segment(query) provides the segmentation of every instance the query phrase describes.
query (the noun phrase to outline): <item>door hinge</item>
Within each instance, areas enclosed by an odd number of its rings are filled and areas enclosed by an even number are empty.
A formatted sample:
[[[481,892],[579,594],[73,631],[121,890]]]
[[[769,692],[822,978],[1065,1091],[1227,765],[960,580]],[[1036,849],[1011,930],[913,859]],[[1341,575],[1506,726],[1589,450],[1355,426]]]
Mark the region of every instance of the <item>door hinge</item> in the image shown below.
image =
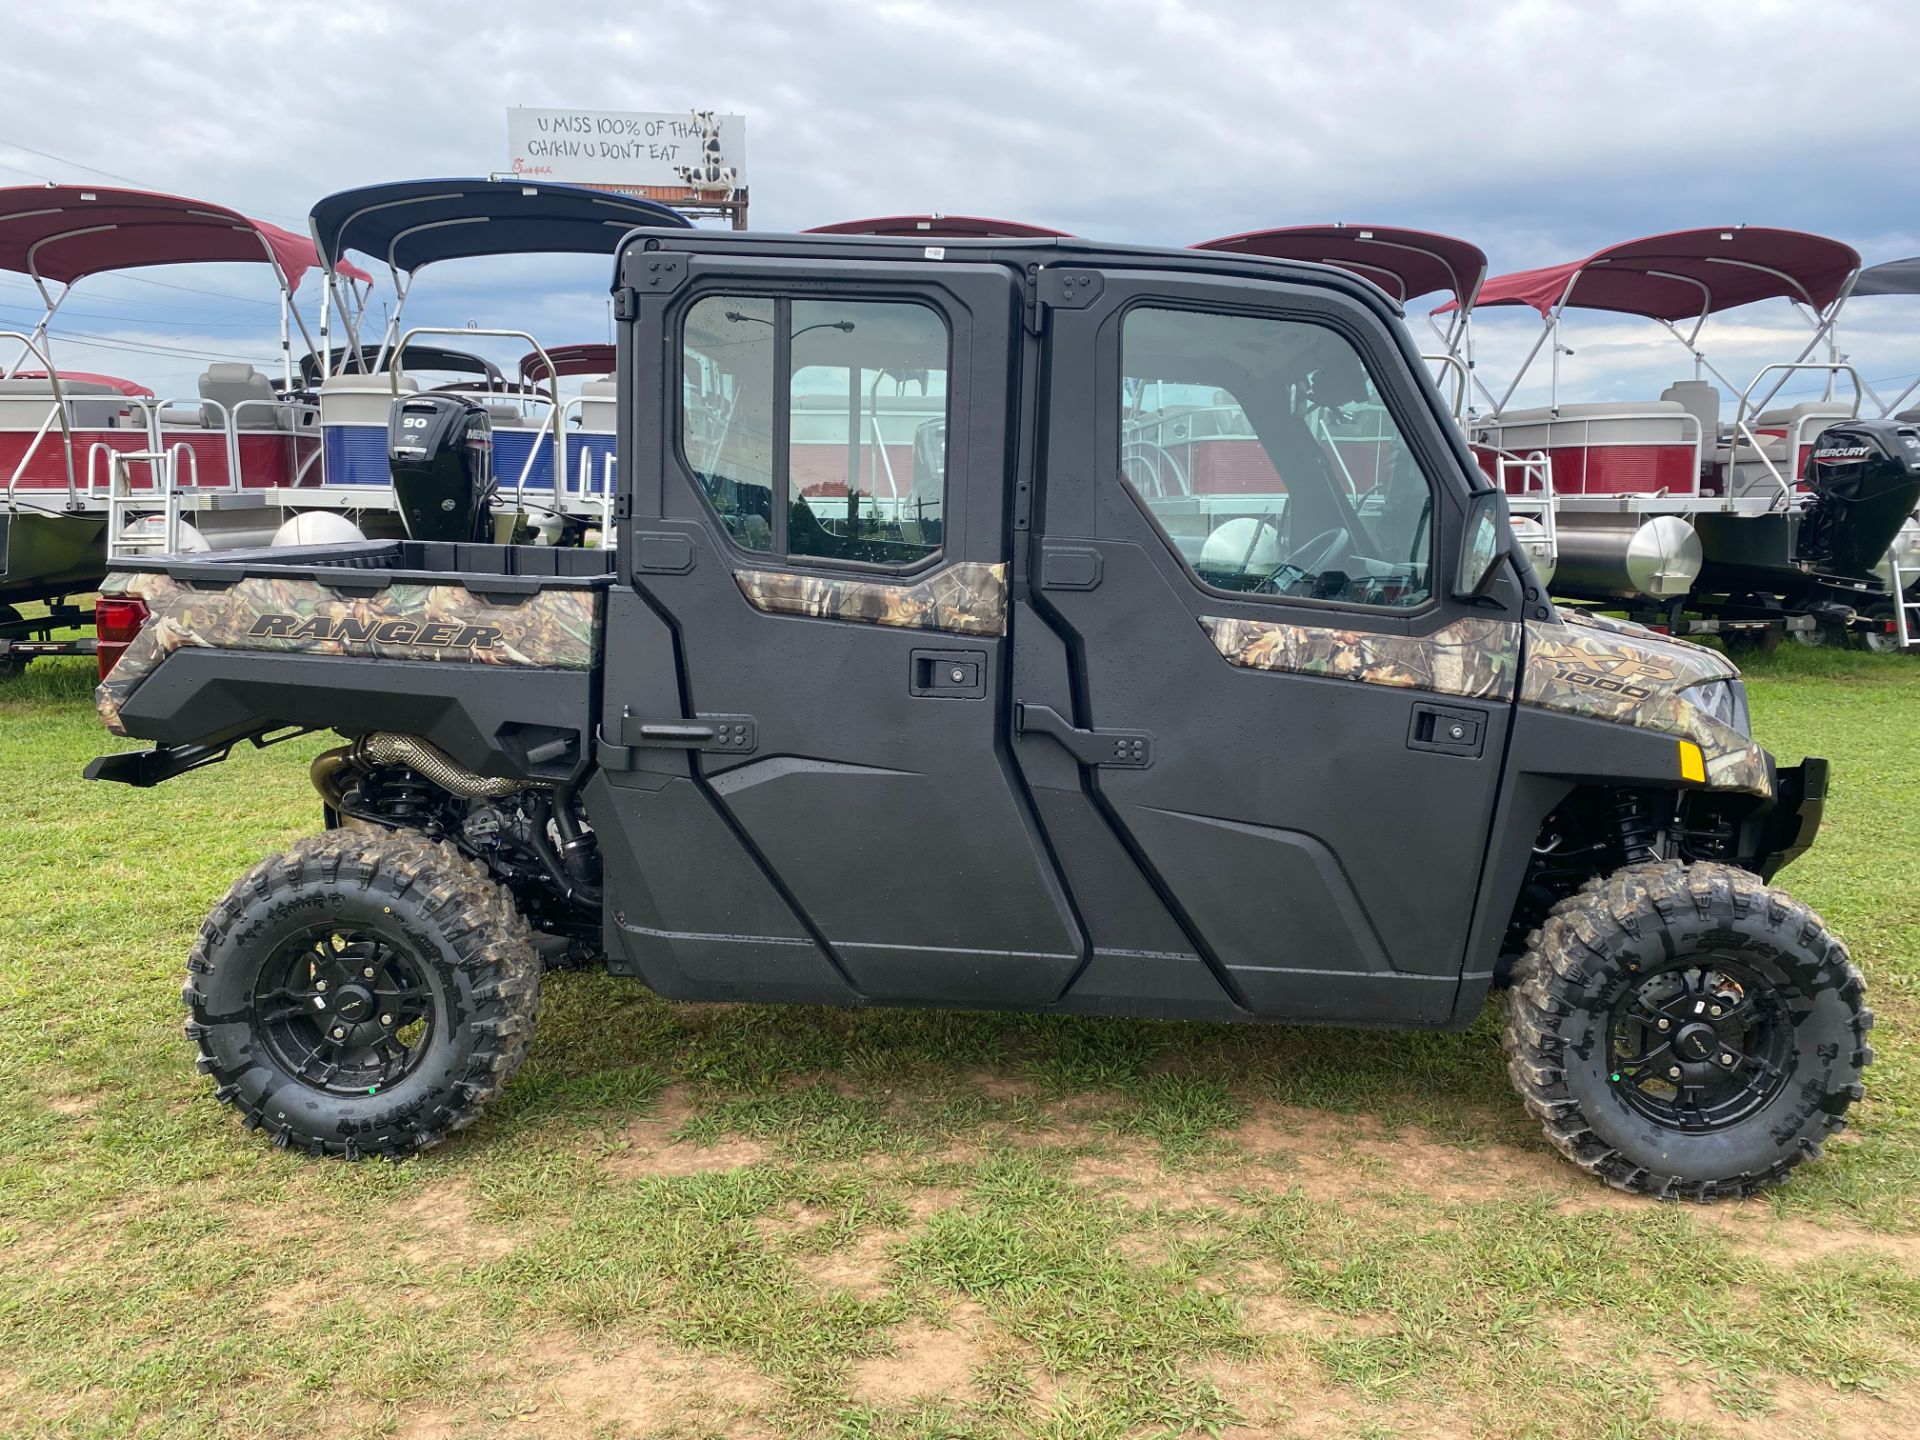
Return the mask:
[[[1080,764],[1092,767],[1144,769],[1153,764],[1153,737],[1149,732],[1134,730],[1079,729],[1053,708],[1043,705],[1015,702],[1015,732],[1019,735],[1035,734],[1050,738],[1067,750]]]
[[[1041,269],[1038,279],[1038,301],[1041,306],[1060,309],[1077,309],[1090,307],[1104,292],[1104,280],[1099,271],[1049,267]]]
[[[638,318],[638,292],[632,287],[623,286],[615,289],[613,295],[615,319],[619,321],[630,321]]]
[[[619,724],[619,743],[630,748],[667,748],[747,754],[757,749],[757,724],[753,717],[742,715],[701,714],[689,719],[646,721],[630,714],[623,714]]]

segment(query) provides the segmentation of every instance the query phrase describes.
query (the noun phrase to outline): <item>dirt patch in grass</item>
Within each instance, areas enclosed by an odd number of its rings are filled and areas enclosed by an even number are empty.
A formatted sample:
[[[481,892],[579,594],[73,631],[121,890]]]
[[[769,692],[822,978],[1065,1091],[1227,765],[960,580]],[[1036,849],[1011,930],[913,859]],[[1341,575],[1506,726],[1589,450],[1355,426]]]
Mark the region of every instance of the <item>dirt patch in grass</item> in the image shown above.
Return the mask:
[[[1799,1380],[1783,1380],[1769,1387],[1773,1406],[1766,1414],[1736,1415],[1718,1405],[1705,1386],[1679,1384],[1664,1378],[1657,1381],[1656,1417],[1672,1427],[1687,1427],[1728,1440],[1779,1440],[1779,1436],[1802,1440],[1881,1440],[1911,1432],[1920,1422],[1920,1402],[1912,1393],[1849,1391]]]
[[[676,1085],[663,1090],[652,1113],[631,1122],[621,1129],[617,1146],[603,1161],[605,1170],[618,1178],[675,1177],[726,1171],[762,1163],[772,1155],[771,1147],[757,1139],[726,1135],[706,1144],[675,1134],[701,1113],[686,1086]]]
[[[891,1352],[859,1361],[853,1367],[849,1388],[855,1399],[874,1405],[895,1405],[918,1399],[938,1400],[957,1405],[972,1397],[972,1373],[986,1354],[980,1334],[981,1320],[955,1315],[953,1328],[939,1329],[921,1321],[909,1321],[890,1332]]]
[[[569,1436],[606,1431],[623,1436],[651,1436],[698,1424],[704,1433],[749,1436],[768,1434],[755,1420],[775,1400],[774,1387],[763,1375],[745,1366],[710,1355],[694,1355],[653,1339],[626,1339],[615,1353],[594,1353],[568,1340],[544,1339],[529,1352],[526,1365],[533,1377],[526,1388],[539,1404],[533,1433]]]
[[[890,1290],[893,1265],[890,1249],[901,1240],[906,1231],[876,1230],[863,1233],[850,1244],[825,1254],[796,1254],[791,1257],[797,1269],[812,1283],[826,1290],[844,1290],[863,1300],[876,1300]]]
[[[398,1208],[396,1217],[406,1238],[398,1246],[401,1255],[415,1265],[429,1265],[454,1260],[471,1263],[500,1259],[514,1249],[514,1237],[507,1231],[474,1219],[475,1202],[470,1184],[464,1178],[430,1183],[419,1195]]]

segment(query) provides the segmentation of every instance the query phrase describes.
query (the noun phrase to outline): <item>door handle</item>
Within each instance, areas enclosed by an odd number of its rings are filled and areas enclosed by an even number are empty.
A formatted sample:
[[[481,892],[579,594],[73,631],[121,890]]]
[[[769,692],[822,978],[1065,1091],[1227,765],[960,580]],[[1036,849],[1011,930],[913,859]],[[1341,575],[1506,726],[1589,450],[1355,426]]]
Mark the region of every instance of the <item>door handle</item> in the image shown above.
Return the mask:
[[[1410,749],[1474,757],[1482,755],[1488,714],[1481,710],[1416,703],[1413,707],[1408,743]]]

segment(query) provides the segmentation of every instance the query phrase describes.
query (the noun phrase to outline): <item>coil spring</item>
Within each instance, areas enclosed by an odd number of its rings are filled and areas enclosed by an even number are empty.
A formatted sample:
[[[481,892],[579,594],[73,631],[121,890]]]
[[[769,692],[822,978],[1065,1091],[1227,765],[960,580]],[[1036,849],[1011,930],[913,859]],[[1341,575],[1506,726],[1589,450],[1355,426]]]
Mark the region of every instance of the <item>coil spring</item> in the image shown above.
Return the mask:
[[[1655,848],[1658,833],[1649,819],[1643,796],[1633,792],[1624,791],[1614,794],[1612,805],[1614,823],[1623,863],[1657,859]]]
[[[358,788],[362,806],[381,818],[398,824],[421,824],[433,817],[436,806],[436,795],[433,787],[414,771],[404,768],[391,768],[372,773],[362,778]]]

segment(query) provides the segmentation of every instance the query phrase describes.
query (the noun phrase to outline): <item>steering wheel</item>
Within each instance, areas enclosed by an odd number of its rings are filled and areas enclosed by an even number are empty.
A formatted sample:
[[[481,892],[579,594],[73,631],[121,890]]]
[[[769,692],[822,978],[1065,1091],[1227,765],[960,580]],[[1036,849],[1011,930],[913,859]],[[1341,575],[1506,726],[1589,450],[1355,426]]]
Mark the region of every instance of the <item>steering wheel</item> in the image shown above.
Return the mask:
[[[1302,580],[1316,579],[1335,557],[1344,555],[1351,543],[1351,534],[1345,526],[1334,526],[1316,534],[1290,550],[1285,560],[1256,588],[1257,592],[1279,594],[1290,593]]]

